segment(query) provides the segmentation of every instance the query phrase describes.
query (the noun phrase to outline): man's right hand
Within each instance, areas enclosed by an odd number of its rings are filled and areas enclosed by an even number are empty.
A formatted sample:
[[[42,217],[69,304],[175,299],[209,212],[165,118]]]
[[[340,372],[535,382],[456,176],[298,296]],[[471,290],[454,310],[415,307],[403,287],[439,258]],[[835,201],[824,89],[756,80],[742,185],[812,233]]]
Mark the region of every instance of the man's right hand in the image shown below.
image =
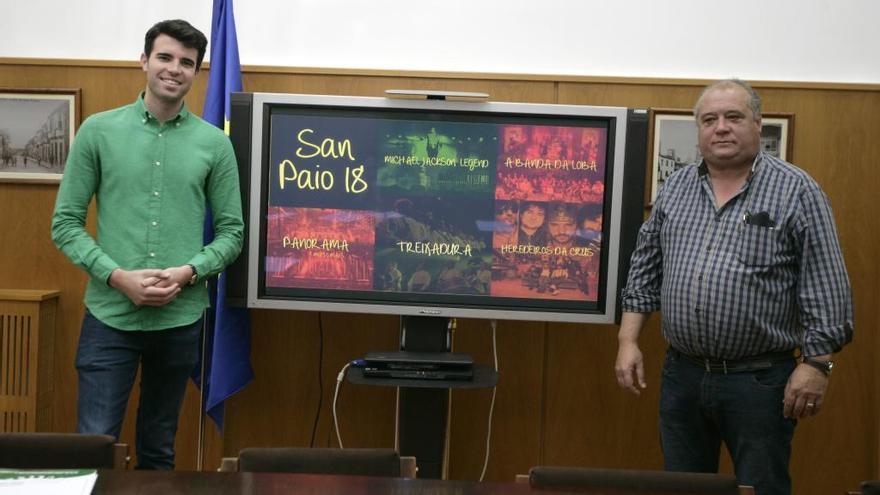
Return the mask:
[[[619,346],[615,367],[616,376],[619,385],[623,388],[630,391],[636,395],[640,395],[642,389],[646,389],[646,384],[644,376],[644,371],[643,356],[636,342],[621,342]]]
[[[109,277],[109,285],[123,293],[137,306],[163,306],[174,300],[181,289],[179,283],[173,283],[166,285],[159,283],[167,280],[171,276],[166,270],[154,269],[148,269],[129,271],[121,269],[115,269]]]
[[[615,371],[618,383],[623,388],[630,391],[636,395],[640,395],[642,389],[646,388],[644,373],[643,355],[638,345],[638,337],[648,317],[646,313],[623,312],[618,337],[619,347],[615,367]]]

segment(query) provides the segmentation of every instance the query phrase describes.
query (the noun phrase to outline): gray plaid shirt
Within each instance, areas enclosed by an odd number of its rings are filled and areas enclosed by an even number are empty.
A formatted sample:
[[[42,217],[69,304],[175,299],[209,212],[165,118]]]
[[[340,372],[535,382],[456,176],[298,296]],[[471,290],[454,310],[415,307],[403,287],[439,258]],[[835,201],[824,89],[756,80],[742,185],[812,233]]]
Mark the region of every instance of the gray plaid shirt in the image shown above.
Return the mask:
[[[737,359],[768,352],[801,348],[804,355],[811,356],[835,352],[852,339],[853,317],[851,290],[827,198],[814,180],[796,166],[760,152],[741,191],[720,209],[716,209],[705,163],[689,166],[671,175],[659,192],[649,219],[642,225],[622,301],[623,311],[645,313],[662,310],[662,333],[671,346],[686,354],[722,359]]]

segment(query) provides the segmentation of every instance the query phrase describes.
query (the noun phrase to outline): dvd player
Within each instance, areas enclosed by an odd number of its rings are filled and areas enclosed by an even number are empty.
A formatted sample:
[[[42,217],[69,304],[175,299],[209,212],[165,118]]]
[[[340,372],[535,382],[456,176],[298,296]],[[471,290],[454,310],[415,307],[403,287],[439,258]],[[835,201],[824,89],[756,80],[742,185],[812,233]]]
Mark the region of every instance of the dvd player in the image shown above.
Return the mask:
[[[473,360],[471,356],[463,353],[439,352],[389,351],[367,352],[364,358],[363,376],[368,377],[435,380],[471,380],[473,376]]]

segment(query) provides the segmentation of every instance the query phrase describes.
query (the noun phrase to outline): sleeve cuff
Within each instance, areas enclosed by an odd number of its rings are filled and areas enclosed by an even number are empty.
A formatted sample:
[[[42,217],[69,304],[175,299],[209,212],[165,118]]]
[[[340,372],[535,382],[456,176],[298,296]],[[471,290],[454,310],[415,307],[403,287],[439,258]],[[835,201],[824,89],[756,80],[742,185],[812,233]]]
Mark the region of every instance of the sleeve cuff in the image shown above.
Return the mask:
[[[110,276],[115,269],[120,268],[120,266],[112,261],[108,258],[97,262],[90,272],[93,278],[109,286],[109,280]]]
[[[623,312],[644,313],[652,313],[660,310],[661,306],[659,297],[654,297],[629,293],[622,294],[621,303],[621,308]]]
[[[800,352],[806,357],[819,355],[832,354],[840,351],[844,345],[848,343],[852,340],[853,330],[853,326],[849,321],[840,326],[822,331],[813,331],[806,335]]]

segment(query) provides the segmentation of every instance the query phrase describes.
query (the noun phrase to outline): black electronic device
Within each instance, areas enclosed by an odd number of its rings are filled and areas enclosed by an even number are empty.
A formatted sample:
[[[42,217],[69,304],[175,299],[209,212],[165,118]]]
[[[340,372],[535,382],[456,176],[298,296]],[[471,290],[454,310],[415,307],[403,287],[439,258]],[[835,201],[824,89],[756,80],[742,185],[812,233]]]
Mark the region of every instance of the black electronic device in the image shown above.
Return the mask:
[[[363,373],[365,377],[436,380],[470,380],[473,376],[473,360],[471,356],[463,353],[445,352],[382,351],[367,353],[364,357],[364,366]]]
[[[505,319],[610,324],[617,317],[619,292],[643,213],[647,113],[643,110],[611,107],[470,101],[426,100],[237,92],[232,96],[230,134],[238,162],[246,220],[246,237],[241,257],[227,270],[227,302],[252,308],[375,313],[423,317]]]

